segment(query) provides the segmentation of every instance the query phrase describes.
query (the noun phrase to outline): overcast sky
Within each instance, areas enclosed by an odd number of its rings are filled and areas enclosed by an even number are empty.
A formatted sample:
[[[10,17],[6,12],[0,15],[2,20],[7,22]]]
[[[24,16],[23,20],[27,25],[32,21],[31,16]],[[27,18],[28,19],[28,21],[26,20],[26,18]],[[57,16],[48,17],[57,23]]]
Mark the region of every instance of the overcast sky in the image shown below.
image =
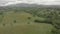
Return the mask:
[[[13,4],[22,3],[26,3],[30,4],[34,3],[35,4],[39,4],[50,5],[60,5],[60,0],[0,0],[0,6]]]

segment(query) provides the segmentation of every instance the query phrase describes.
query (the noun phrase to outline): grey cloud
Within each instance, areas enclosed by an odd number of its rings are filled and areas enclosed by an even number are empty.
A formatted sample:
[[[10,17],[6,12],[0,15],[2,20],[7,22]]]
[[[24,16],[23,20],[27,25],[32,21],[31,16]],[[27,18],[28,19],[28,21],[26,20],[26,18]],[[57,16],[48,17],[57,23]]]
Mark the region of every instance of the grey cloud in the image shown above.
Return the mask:
[[[0,5],[4,5],[10,2],[11,3],[16,3],[14,2],[18,3],[15,1],[21,1],[27,3],[31,3],[42,4],[47,4],[47,5],[51,4],[49,5],[54,4],[60,4],[60,0],[0,0]]]

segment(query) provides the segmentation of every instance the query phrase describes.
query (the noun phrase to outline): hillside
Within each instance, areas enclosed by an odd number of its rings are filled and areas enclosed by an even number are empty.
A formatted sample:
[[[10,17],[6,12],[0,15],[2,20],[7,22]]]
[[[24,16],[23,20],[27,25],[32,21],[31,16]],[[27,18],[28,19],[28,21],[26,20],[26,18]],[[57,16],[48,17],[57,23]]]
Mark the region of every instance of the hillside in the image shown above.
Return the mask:
[[[51,24],[39,23],[39,24],[34,22],[35,19],[38,19],[38,17],[33,17],[33,15],[25,12],[19,12],[21,13],[18,12],[16,13],[12,11],[10,12],[6,12],[2,15],[0,15],[0,20],[3,20],[1,21],[0,22],[0,34],[47,34],[51,34],[51,29],[53,29],[53,26]],[[2,17],[3,17],[3,18],[2,19]],[[44,20],[44,19],[43,18],[43,20]],[[43,30],[44,30],[44,31],[43,32]],[[3,33],[3,32],[4,32],[5,33]]]
[[[16,4],[7,6],[1,6],[0,9],[0,34],[56,34],[60,34],[60,9],[59,5],[43,5],[31,4],[27,4],[21,3],[23,4],[18,4],[14,5]],[[3,32],[4,32],[5,33],[3,33]]]

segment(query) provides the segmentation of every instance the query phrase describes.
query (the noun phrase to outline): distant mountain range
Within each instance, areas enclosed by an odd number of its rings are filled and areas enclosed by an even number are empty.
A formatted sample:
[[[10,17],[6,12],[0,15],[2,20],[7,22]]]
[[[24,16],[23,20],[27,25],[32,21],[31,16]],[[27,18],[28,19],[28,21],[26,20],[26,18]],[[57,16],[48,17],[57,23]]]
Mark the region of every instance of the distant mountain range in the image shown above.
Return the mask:
[[[14,4],[6,6],[7,7],[55,7],[59,8],[60,6],[60,5],[45,5],[39,4],[41,5],[35,4],[30,4],[24,3],[20,3],[18,4]]]
[[[18,8],[23,7],[33,7],[44,8],[60,8],[60,5],[44,5],[32,4],[21,3],[19,4],[14,4],[6,6],[0,6],[0,10],[3,9],[13,8],[17,8],[16,7]]]

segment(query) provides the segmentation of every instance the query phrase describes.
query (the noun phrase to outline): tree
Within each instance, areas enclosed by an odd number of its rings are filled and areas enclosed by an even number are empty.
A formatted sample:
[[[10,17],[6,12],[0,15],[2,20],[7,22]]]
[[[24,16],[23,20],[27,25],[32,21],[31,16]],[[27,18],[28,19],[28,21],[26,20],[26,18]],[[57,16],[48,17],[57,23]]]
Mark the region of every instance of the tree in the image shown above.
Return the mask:
[[[52,21],[53,25],[56,29],[53,31],[57,34],[60,34],[60,31],[57,30],[60,30],[60,18],[59,14],[60,16],[60,11],[55,11],[53,12]]]
[[[16,20],[14,20],[14,23],[16,23]]]

